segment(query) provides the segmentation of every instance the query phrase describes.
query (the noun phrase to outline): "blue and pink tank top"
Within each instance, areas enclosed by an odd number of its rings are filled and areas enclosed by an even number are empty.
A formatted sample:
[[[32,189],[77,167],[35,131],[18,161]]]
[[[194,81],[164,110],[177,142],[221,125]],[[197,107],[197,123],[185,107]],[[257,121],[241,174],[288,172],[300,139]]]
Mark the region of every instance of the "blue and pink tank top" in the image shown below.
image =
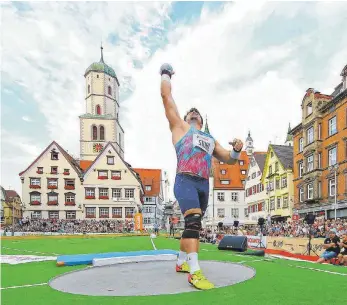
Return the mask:
[[[176,143],[175,147],[177,158],[177,173],[183,173],[192,174],[204,178],[208,180],[212,161],[212,156],[215,146],[215,142],[214,138],[210,135],[199,130],[192,126],[186,134]]]

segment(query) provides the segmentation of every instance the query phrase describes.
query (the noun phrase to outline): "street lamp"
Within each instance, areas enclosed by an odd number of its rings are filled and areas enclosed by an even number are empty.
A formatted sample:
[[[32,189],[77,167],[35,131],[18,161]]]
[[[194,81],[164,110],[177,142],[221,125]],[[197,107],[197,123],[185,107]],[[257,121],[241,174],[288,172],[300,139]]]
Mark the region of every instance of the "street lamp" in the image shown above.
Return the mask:
[[[330,172],[331,171],[334,171],[334,178],[335,186],[334,199],[334,203],[335,221],[337,218],[337,173],[339,166],[337,163],[336,164],[329,167]]]

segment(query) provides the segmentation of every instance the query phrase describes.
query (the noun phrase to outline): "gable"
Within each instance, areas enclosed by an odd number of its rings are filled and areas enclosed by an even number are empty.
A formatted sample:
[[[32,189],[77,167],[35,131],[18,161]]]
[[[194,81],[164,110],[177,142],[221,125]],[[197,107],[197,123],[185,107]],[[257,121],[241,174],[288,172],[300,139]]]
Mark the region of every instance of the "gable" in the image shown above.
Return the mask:
[[[114,171],[120,172],[121,178],[120,180],[116,180],[118,185],[138,185],[142,193],[144,193],[143,185],[140,179],[133,170],[130,166],[119,154],[110,141],[104,148],[85,172],[83,176],[84,184],[100,184],[103,180],[98,180],[98,171],[108,171],[108,177],[111,178],[111,172]],[[107,164],[108,156],[113,160],[114,164]]]
[[[81,174],[81,170],[78,164],[57,142],[53,141],[26,169],[19,174],[19,176],[23,176],[25,174],[36,172],[37,167],[43,167],[45,172],[50,171],[50,166],[58,166],[58,172],[62,168],[72,169],[74,171],[79,175]],[[58,154],[58,160],[51,160],[51,153],[54,149]]]
[[[162,182],[162,176],[161,169],[146,169],[134,168],[133,170],[139,174],[141,180],[144,187],[145,195],[146,196],[159,196],[162,198],[163,191]],[[146,190],[146,186],[151,186],[151,190]]]

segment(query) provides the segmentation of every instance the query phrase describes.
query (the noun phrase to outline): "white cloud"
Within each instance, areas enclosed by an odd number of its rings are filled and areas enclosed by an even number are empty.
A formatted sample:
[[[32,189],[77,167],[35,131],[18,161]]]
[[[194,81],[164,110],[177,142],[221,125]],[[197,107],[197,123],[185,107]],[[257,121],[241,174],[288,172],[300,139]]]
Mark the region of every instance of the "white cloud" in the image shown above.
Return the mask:
[[[29,155],[24,162],[30,162],[33,155],[37,156],[53,139],[77,156],[79,147],[79,126],[78,115],[84,112],[84,71],[94,61],[99,60],[99,43],[103,40],[105,61],[114,68],[120,81],[123,92],[134,90],[133,94],[127,101],[121,101],[121,118],[125,132],[125,148],[126,160],[134,166],[169,169],[172,187],[175,170],[176,158],[159,91],[160,79],[158,72],[160,65],[165,62],[172,63],[177,72],[173,79],[173,94],[182,117],[191,106],[196,106],[208,119],[211,133],[225,146],[234,136],[244,139],[250,128],[257,150],[266,150],[268,143],[276,137],[279,145],[285,138],[288,124],[295,125],[301,120],[300,104],[306,88],[316,86],[325,86],[321,90],[332,88],[337,84],[346,56],[347,40],[338,40],[340,49],[332,49],[329,60],[324,62],[328,72],[323,82],[304,76],[312,67],[300,58],[303,48],[313,48],[320,43],[314,54],[319,62],[326,36],[319,37],[320,31],[342,31],[330,21],[341,21],[347,13],[342,4],[327,4],[313,3],[307,13],[310,18],[314,18],[318,27],[312,32],[305,32],[305,28],[294,37],[282,43],[275,43],[254,49],[255,31],[272,16],[276,15],[282,18],[293,18],[308,8],[303,4],[257,2],[252,4],[243,1],[224,5],[223,9],[211,12],[205,7],[201,18],[197,23],[186,25],[178,23],[168,32],[147,37],[152,30],[163,31],[170,9],[170,3],[99,3],[91,2],[86,5],[74,3],[30,3],[34,10],[20,13],[10,3],[3,7],[3,24],[7,26],[3,32],[3,70],[7,72],[12,81],[25,88],[47,120],[46,126],[51,138],[45,143],[34,145],[34,139],[17,139],[16,143],[10,141],[10,134],[6,143]],[[162,42],[165,37],[169,42],[151,56],[153,42]],[[117,45],[112,45],[106,41],[110,34],[118,37]],[[134,60],[144,67],[140,70],[134,69]],[[265,31],[261,39],[268,39]],[[332,45],[326,43],[325,52]],[[278,32],[279,37],[285,33]],[[16,173],[24,168],[16,169]]]
[[[26,116],[22,116],[22,120],[23,120],[27,122],[32,122],[32,119],[30,117]]]

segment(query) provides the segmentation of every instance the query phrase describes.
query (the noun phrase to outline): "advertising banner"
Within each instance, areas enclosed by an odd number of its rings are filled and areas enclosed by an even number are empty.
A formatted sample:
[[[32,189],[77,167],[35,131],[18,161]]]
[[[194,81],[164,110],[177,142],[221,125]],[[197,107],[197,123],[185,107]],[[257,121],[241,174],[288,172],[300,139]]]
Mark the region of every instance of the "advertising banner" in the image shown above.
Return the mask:
[[[253,236],[247,235],[247,241],[248,247],[254,247],[252,248],[258,247],[265,248],[267,244],[267,238],[266,236],[262,236],[261,240],[260,238],[260,236]],[[261,244],[260,242],[261,241]]]
[[[135,229],[135,231],[142,231],[143,229],[143,218],[142,213],[136,213],[134,217]]]

